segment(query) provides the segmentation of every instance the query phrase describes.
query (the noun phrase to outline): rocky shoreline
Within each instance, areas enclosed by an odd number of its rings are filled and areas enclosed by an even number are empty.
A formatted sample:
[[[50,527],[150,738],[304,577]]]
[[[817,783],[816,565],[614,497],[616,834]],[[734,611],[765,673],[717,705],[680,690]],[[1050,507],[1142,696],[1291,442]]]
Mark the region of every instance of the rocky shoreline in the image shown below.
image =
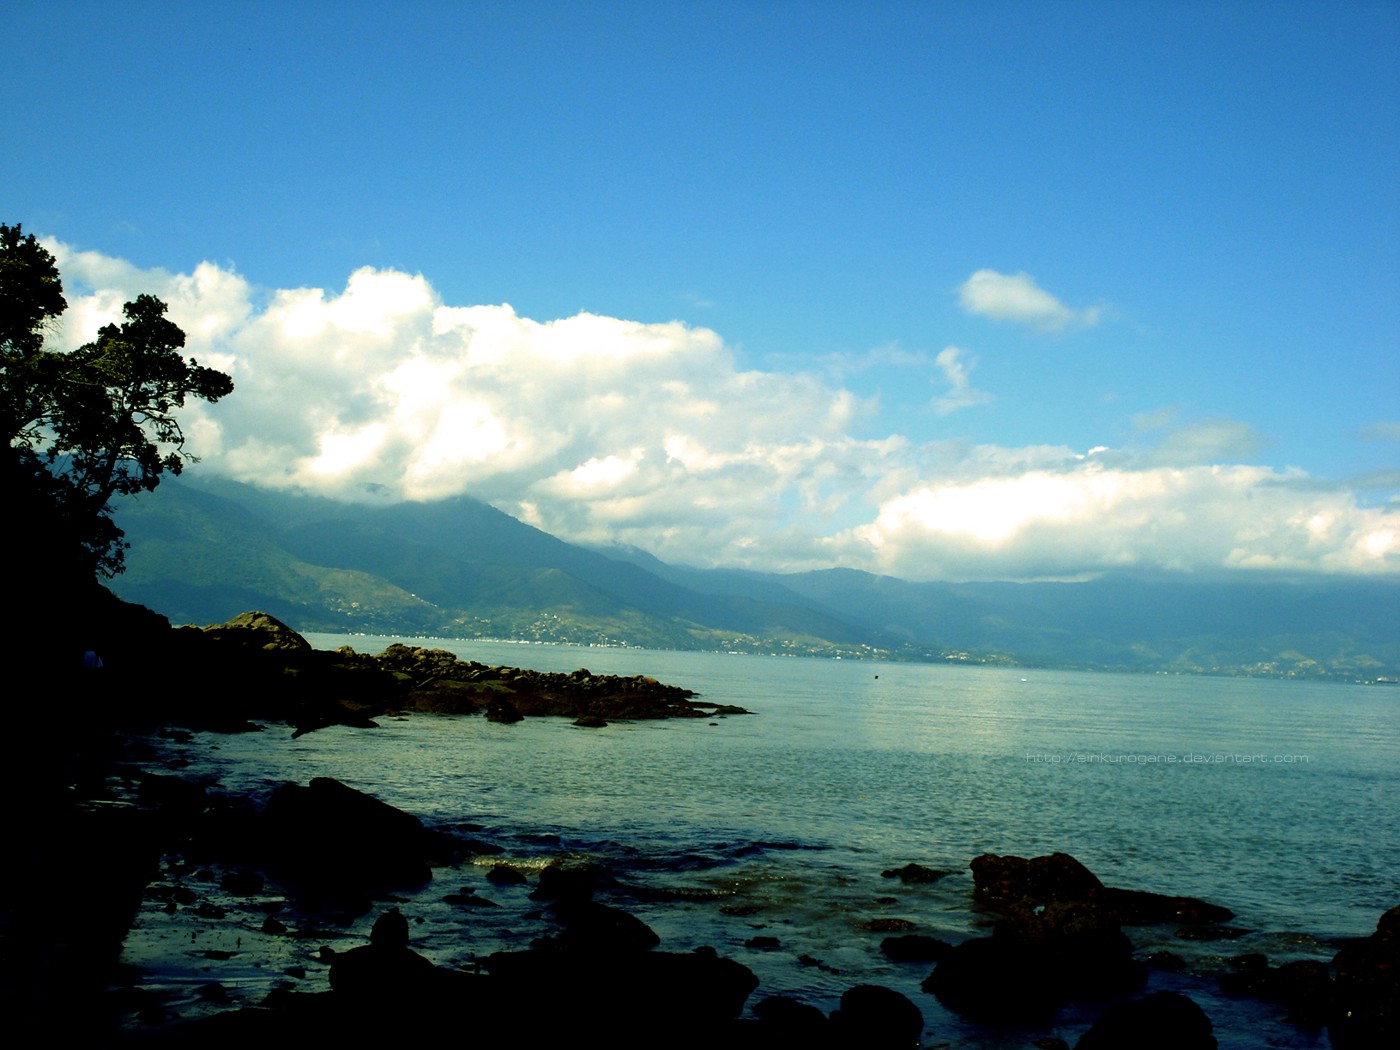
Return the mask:
[[[503,721],[548,714],[591,727],[620,719],[738,714],[651,679],[519,671],[464,662],[440,651],[395,645],[379,657],[317,651],[272,618],[253,613],[213,629],[175,629],[129,606],[110,618],[101,671],[70,663],[52,684],[64,707],[23,714],[8,741],[52,740],[43,753],[8,754],[14,847],[3,890],[3,998],[12,1011],[92,1046],[231,1046],[252,1039],[399,1039],[457,1033],[527,1045],[603,1041],[614,1046],[911,1047],[926,1034],[919,1006],[897,988],[854,983],[830,1012],[781,996],[765,995],[758,974],[702,945],[667,946],[625,907],[606,870],[561,859],[533,872],[489,861],[494,845],[427,829],[418,819],[327,777],[283,786],[262,801],[240,798],[163,769],[149,741],[197,730],[235,732],[269,720],[301,733],[411,712],[476,713]],[[1230,911],[1210,902],[1109,887],[1065,853],[1027,859],[988,854],[972,859],[973,906],[999,916],[992,934],[953,945],[890,928],[885,955],[930,966],[921,986],[947,1009],[989,1030],[1044,1030],[1068,1004],[1102,1004],[1075,1046],[1215,1047],[1210,1019],[1189,997],[1170,991],[1143,992],[1150,972],[1180,966],[1167,952],[1139,959],[1125,928],[1171,924],[1193,938],[1229,937]],[[1340,1049],[1390,1044],[1400,1001],[1400,912],[1388,911],[1372,936],[1341,947],[1331,965],[1239,956],[1219,980],[1226,993],[1281,1004],[1295,1024],[1327,1034]],[[465,912],[494,906],[488,893],[528,894],[531,918],[549,931],[464,969],[434,963],[415,950],[411,892],[463,873],[464,861],[485,877],[442,898]],[[159,999],[122,965],[121,947],[140,908],[191,918],[190,940],[205,931],[209,979],[198,987],[209,1017],[171,1022]],[[305,967],[286,966],[261,1001],[247,1002],[216,977],[242,949],[242,937],[308,944],[331,926],[340,945],[367,929],[367,943],[321,952],[330,990],[304,991]],[[913,864],[883,873],[904,882],[932,881],[944,874]],[[1047,1034],[1024,1045],[1068,1046]]]

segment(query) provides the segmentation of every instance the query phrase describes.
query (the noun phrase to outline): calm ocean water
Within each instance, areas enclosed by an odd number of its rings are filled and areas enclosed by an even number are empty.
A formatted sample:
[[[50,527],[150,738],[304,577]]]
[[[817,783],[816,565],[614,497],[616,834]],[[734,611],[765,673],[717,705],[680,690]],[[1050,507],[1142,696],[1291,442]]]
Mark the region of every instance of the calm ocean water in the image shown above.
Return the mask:
[[[963,1024],[917,988],[931,967],[885,961],[871,920],[905,918],[920,932],[954,941],[985,932],[991,917],[971,909],[968,861],[978,854],[1072,853],[1110,885],[1201,897],[1231,907],[1248,935],[1208,945],[1175,940],[1170,929],[1136,931],[1137,944],[1178,951],[1199,971],[1220,965],[1218,957],[1263,950],[1274,961],[1332,956],[1335,938],[1369,934],[1381,912],[1400,901],[1400,689],[1258,680],[1147,676],[405,639],[489,664],[652,676],[756,713],[722,719],[626,724],[586,731],[552,719],[501,727],[479,718],[418,716],[385,720],[378,731],[332,728],[294,740],[277,732],[195,740],[188,754],[230,787],[261,792],[282,781],[333,775],[435,825],[480,827],[472,833],[505,846],[506,860],[536,868],[564,853],[604,861],[634,893],[618,902],[651,924],[672,951],[708,944],[750,966],[761,979],[759,994],[793,994],[827,1009],[853,983],[885,983],[913,997],[929,1020],[925,1046],[1024,1047],[1027,1033],[989,1033]],[[402,908],[416,917],[415,945],[440,963],[461,966],[544,932],[522,890],[496,888],[468,869],[447,872]],[[1224,1047],[1327,1045],[1326,1039],[1275,1023],[1276,1010],[1213,997],[1212,982],[1188,976],[1154,977],[1154,986],[1182,988],[1207,1007]],[[955,872],[934,885],[906,886],[879,873],[912,862]],[[440,900],[464,884],[502,905],[465,916]],[[319,649],[346,644],[375,653],[394,639],[309,635]],[[1088,1020],[1070,1010],[1057,1033],[1073,1042]],[[777,951],[744,946],[757,935],[778,938]]]

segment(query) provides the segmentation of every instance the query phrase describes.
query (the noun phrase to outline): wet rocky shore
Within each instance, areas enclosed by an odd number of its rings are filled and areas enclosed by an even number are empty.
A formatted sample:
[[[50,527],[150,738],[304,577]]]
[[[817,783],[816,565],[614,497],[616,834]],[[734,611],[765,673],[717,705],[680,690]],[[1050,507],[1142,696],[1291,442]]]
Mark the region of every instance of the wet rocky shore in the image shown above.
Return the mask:
[[[239,732],[270,722],[297,734],[416,712],[473,713],[505,722],[543,714],[598,728],[613,720],[738,714],[651,679],[546,674],[473,664],[431,649],[395,645],[378,658],[350,652],[319,653],[272,618],[252,614],[216,628],[174,630],[143,610],[111,607],[104,637],[91,637],[101,670],[70,654],[14,716],[6,741],[5,787],[12,809],[0,931],[0,994],[11,1015],[88,1046],[243,1046],[250,1040],[374,1040],[452,1036],[534,1046],[572,1044],[864,1048],[948,1045],[910,997],[916,989],[853,982],[834,1011],[766,992],[760,973],[704,945],[666,944],[628,909],[626,891],[605,868],[563,857],[532,870],[493,860],[493,842],[428,828],[415,817],[328,777],[282,786],[263,799],[242,798],[164,765],[160,743],[194,731]],[[1105,885],[1068,854],[1025,858],[987,854],[971,859],[972,907],[997,917],[991,933],[950,944],[891,925],[882,948],[925,973],[920,988],[953,1013],[987,1030],[1026,1032],[1026,1046],[1069,1046],[1048,1033],[1056,1017],[1069,1006],[1093,1015],[1076,1047],[1214,1047],[1219,1033],[1189,994],[1148,990],[1150,975],[1181,968],[1171,953],[1139,954],[1131,934],[1136,927],[1175,927],[1180,938],[1229,942],[1234,916],[1221,904]],[[1330,964],[1234,956],[1216,979],[1226,994],[1277,1004],[1293,1024],[1345,1049],[1393,1044],[1400,1005],[1400,907],[1380,917],[1375,934],[1340,946]],[[517,944],[463,967],[432,962],[416,948],[413,894],[426,886],[468,916],[507,893],[521,899],[531,922]],[[143,908],[188,921],[190,951],[202,956],[197,992],[207,1006],[196,1019],[174,1017],[123,960],[122,945]],[[329,982],[308,982],[305,965],[283,964],[255,1002],[218,977],[258,943],[309,945],[328,939],[316,957]],[[899,883],[935,881],[945,874],[913,863],[882,873]]]

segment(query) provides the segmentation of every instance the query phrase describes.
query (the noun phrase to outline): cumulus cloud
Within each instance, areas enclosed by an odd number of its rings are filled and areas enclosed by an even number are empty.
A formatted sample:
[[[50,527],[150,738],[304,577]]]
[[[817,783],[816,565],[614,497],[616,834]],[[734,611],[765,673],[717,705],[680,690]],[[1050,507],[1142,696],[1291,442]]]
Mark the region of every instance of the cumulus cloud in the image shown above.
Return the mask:
[[[1045,331],[1058,331],[1073,325],[1091,326],[1099,322],[1100,310],[1095,307],[1075,311],[1038,285],[1032,276],[1023,272],[1012,275],[1003,274],[991,269],[981,269],[972,274],[958,289],[960,302],[965,311],[997,320],[1024,325]]]
[[[54,244],[71,306],[60,340],[77,346],[136,293],[159,294],[189,337],[187,352],[234,375],[236,392],[216,405],[191,405],[185,419],[201,468],[253,483],[357,500],[432,499],[467,493],[573,542],[629,543],[676,562],[791,570],[844,565],[919,579],[1060,577],[1124,567],[1194,570],[1257,569],[1400,573],[1400,508],[1361,507],[1353,492],[1296,473],[1238,464],[1260,441],[1248,427],[1222,419],[1182,425],[1169,413],[1139,423],[1158,443],[1150,452],[918,442],[879,430],[878,406],[813,373],[743,370],[717,332],[676,322],[647,323],[587,314],[548,321],[521,317],[510,305],[446,305],[426,277],[389,270],[358,269],[341,289],[258,289],[229,268],[205,262],[188,275],[152,270]],[[986,398],[972,386],[973,356],[949,346],[932,361],[948,391],[934,404],[950,411]]]
[[[870,553],[877,571],[912,578],[1055,578],[1128,568],[1192,571],[1230,569],[1297,571],[1362,572],[1400,569],[1400,513],[1361,507],[1345,492],[1317,492],[1300,474],[1250,466],[1114,469],[1087,455],[1056,470],[1033,470],[1011,475],[919,486],[883,503],[874,521],[832,539],[837,552]]]

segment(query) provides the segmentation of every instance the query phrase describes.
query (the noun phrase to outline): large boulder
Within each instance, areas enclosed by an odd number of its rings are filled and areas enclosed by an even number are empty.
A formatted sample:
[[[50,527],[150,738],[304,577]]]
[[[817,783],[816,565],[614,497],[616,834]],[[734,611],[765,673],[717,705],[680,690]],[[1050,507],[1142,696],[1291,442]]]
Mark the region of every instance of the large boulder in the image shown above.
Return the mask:
[[[1270,966],[1265,956],[1252,954],[1230,960],[1233,969],[1220,978],[1222,991],[1229,995],[1249,997],[1284,1005],[1289,1021],[1311,1029],[1321,1028],[1332,1014],[1333,982],[1327,964],[1316,960],[1296,960],[1276,967]]]
[[[224,623],[205,627],[204,633],[225,643],[271,651],[298,652],[309,652],[313,648],[302,636],[271,615],[260,611],[250,611],[238,615]]]
[[[259,821],[261,857],[265,864],[310,896],[335,898],[343,895],[424,885],[431,879],[430,863],[438,843],[417,818],[331,778],[313,778],[306,787],[287,783],[273,792]]]
[[[919,1046],[925,1019],[916,1004],[902,993],[880,985],[857,985],[842,994],[839,1007],[830,1018],[837,1045],[865,1050],[905,1050]]]
[[[685,953],[643,951],[602,953],[553,947],[526,951],[494,953],[486,961],[494,1011],[499,1020],[517,1030],[542,1013],[566,1019],[569,1030],[582,1041],[629,1047],[665,1045],[712,1046],[728,1042],[731,1029],[759,980],[747,967],[707,950]]]
[[[1194,898],[1144,891],[1107,887],[1086,867],[1070,854],[1057,853],[1031,858],[985,854],[974,859],[970,865],[973,874],[975,899],[992,910],[1005,911],[1030,908],[1061,902],[1081,902],[1094,904],[1113,920],[1124,925],[1151,925],[1174,922],[1192,924],[1224,922],[1234,917],[1229,909]]]
[[[564,929],[554,939],[556,943],[571,948],[606,954],[646,950],[657,946],[661,941],[654,931],[639,919],[627,912],[589,899],[565,898],[557,901],[553,908],[554,918]]]
[[[1127,1047],[1136,1050],[1216,1050],[1217,1044],[1209,1018],[1193,1000],[1176,992],[1160,991],[1137,1000],[1112,1006],[1075,1044],[1075,1050],[1122,1050]]]
[[[328,979],[334,992],[352,1001],[357,1001],[365,997],[389,997],[400,998],[425,992],[432,981],[436,969],[431,962],[410,948],[407,921],[396,907],[378,917],[372,929],[369,944],[333,956]]]
[[[1126,994],[1142,987],[1147,970],[1133,958],[1131,943],[1112,919],[1090,903],[1059,902],[1031,909],[1020,910],[998,924],[992,937],[966,941],[944,954],[922,986],[952,1010],[988,1023],[1007,1024],[1045,1021],[1071,999],[1094,999]]]
[[[1333,1015],[1329,1030],[1334,1046],[1348,1050],[1353,1048],[1393,1046],[1400,1042],[1400,906],[1395,906],[1382,915],[1373,934],[1362,940],[1351,943],[1338,952],[1333,961],[1335,975]]]
[[[1103,885],[1095,875],[1074,857],[1058,851],[1052,855],[1029,858],[983,854],[969,862],[974,881],[974,898],[981,903],[996,909],[1025,904],[1038,905],[1062,901],[1085,901],[1103,889]]]

